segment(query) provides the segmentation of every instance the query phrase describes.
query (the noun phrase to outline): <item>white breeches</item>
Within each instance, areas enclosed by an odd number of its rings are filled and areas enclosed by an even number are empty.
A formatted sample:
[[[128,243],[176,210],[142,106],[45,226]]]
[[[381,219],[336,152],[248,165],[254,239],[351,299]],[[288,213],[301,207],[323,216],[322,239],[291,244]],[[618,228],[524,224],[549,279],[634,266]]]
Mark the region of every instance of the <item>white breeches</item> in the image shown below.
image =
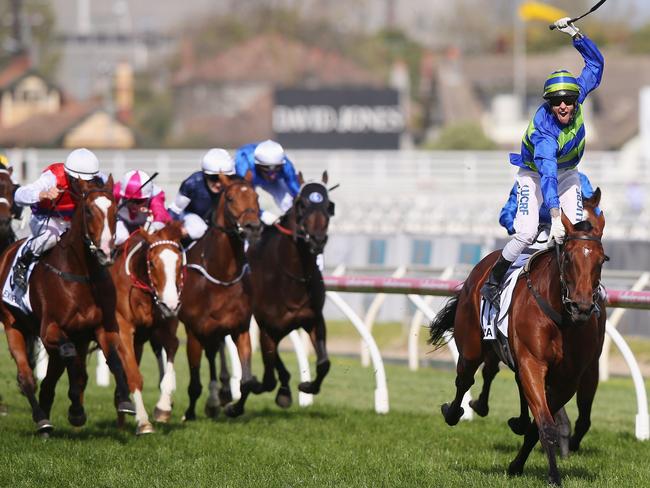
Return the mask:
[[[535,171],[522,167],[517,174],[518,191],[517,200],[517,211],[514,222],[515,233],[512,238],[503,249],[503,257],[509,261],[514,261],[524,249],[532,244],[537,234],[539,221],[539,211],[543,201],[541,189],[541,175]],[[561,209],[573,224],[583,219],[583,205],[579,174],[576,169],[558,171],[558,191]]]
[[[70,222],[59,218],[54,217],[46,218],[38,216],[32,216],[30,223],[30,229],[33,237],[29,239],[27,246],[35,255],[39,256],[44,252],[54,247],[59,240],[61,235],[70,228]]]

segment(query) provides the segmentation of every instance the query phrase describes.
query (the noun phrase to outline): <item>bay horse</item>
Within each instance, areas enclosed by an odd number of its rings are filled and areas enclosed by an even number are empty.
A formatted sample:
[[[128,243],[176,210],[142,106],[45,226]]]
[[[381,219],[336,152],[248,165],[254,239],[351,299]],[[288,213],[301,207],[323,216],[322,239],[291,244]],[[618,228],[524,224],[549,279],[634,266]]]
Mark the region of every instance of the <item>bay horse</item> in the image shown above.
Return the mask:
[[[120,351],[129,387],[135,406],[136,434],[140,435],[154,432],[142,398],[143,378],[139,368],[145,342],[154,335],[156,340],[166,352],[167,360],[160,383],[161,395],[154,412],[154,420],[167,421],[171,413],[171,397],[176,384],[173,362],[179,344],[176,334],[178,322],[171,319],[177,315],[180,304],[184,258],[181,242],[183,234],[181,222],[172,221],[152,235],[143,229],[137,229],[119,249],[115,265],[111,267],[111,274],[117,293],[117,306],[116,315],[123,347]],[[124,424],[124,414],[118,414],[118,424]]]
[[[322,310],[325,302],[325,288],[321,272],[317,264],[317,256],[323,252],[328,238],[327,234],[330,217],[334,215],[334,203],[330,201],[327,188],[328,174],[324,171],[321,182],[311,182],[304,184],[301,173],[299,177],[301,188],[291,207],[276,225],[266,227],[259,242],[248,249],[248,257],[251,265],[253,294],[253,312],[260,329],[260,342],[264,365],[263,391],[273,391],[277,384],[275,373],[277,369],[280,385],[276,398],[276,404],[285,409],[293,403],[289,385],[290,375],[278,353],[278,343],[293,330],[302,327],[308,332],[317,356],[315,381],[299,383],[298,389],[304,393],[317,394],[330,367],[326,344],[326,328]]]
[[[83,405],[83,395],[87,382],[85,359],[90,341],[94,339],[99,343],[118,386],[116,405],[119,412],[134,413],[121,361],[118,352],[120,345],[119,331],[115,318],[115,289],[106,268],[113,260],[116,208],[113,196],[113,180],[110,176],[106,184],[98,178],[90,181],[71,179],[70,195],[77,203],[69,229],[62,235],[58,243],[36,263],[30,279],[28,294],[33,312],[28,315],[4,302],[0,302],[0,318],[4,324],[9,348],[17,366],[17,377],[20,390],[27,398],[32,410],[32,417],[37,426],[37,432],[45,436],[54,428],[49,418],[57,381],[67,368],[69,378],[68,396],[72,403],[68,411],[68,421],[75,426],[81,426],[87,421]],[[30,356],[31,345],[38,336],[50,356],[46,376],[42,382],[38,402],[35,395],[36,387]],[[11,245],[0,258],[0,280],[4,284],[21,241]]]
[[[187,271],[178,316],[185,326],[187,337],[187,355],[190,369],[189,404],[183,419],[188,421],[196,419],[195,407],[202,390],[200,378],[200,363],[203,349],[209,362],[212,376],[215,357],[226,335],[230,335],[236,344],[242,367],[241,397],[236,403],[227,405],[225,409],[226,416],[235,417],[241,415],[248,395],[252,392],[259,392],[261,385],[252,374],[249,325],[252,314],[252,303],[249,269],[244,250],[245,239],[252,245],[258,238],[261,231],[260,211],[257,194],[252,185],[252,172],[247,172],[246,178],[219,176],[223,189],[212,213],[210,224],[204,236],[187,251]]]
[[[11,180],[12,168],[7,169],[0,169],[0,254],[9,247],[9,245],[16,241],[16,236],[11,225],[14,218],[19,218],[21,212],[21,208],[14,204],[14,194],[17,185]]]
[[[561,485],[555,455],[558,433],[553,417],[578,390],[578,416],[572,442],[576,448],[589,428],[594,389],[592,385],[605,334],[606,311],[604,301],[599,292],[602,266],[607,259],[601,241],[605,222],[604,213],[594,215],[600,200],[600,190],[596,189],[592,197],[584,201],[589,219],[573,225],[563,213],[562,222],[567,232],[563,246],[538,254],[531,258],[529,271],[523,273],[514,290],[510,312],[508,339],[521,389],[535,421],[527,427],[522,447],[508,469],[509,475],[520,475],[533,446],[540,440],[547,457],[549,466],[548,479],[551,484]],[[450,299],[430,325],[430,343],[440,347],[445,341],[445,334],[452,330],[459,352],[456,382],[456,394],[453,402],[442,405],[441,410],[448,425],[456,425],[463,413],[462,398],[474,382],[474,375],[485,357],[486,348],[493,346],[483,341],[480,324],[480,289],[500,251],[495,251],[479,262],[471,272],[459,293]]]

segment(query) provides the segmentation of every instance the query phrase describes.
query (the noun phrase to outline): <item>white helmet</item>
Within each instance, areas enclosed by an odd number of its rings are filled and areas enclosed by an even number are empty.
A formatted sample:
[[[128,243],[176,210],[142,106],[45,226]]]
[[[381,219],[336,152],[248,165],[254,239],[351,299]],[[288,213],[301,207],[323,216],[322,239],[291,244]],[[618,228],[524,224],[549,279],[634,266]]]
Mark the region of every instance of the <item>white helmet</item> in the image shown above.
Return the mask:
[[[212,148],[203,156],[201,164],[202,171],[206,174],[214,174],[235,175],[235,164],[231,156],[226,150],[219,148]]]
[[[148,174],[139,170],[131,170],[125,174],[120,183],[119,196],[122,198],[140,200],[151,198],[154,192],[154,186]]]
[[[277,142],[271,140],[267,140],[258,144],[254,151],[255,163],[264,166],[275,166],[284,164],[285,153],[283,147]]]
[[[99,170],[99,161],[95,154],[89,150],[84,148],[74,150],[68,155],[64,164],[64,168],[66,173],[73,177],[82,179],[83,180],[90,180],[98,176]]]

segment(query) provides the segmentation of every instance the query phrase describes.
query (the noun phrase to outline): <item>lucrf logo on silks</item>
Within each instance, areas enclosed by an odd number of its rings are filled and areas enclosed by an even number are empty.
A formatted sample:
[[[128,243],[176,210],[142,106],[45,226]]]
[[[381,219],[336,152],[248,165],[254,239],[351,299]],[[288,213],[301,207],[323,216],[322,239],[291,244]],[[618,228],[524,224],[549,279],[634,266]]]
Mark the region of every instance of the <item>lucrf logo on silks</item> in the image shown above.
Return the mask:
[[[518,213],[524,215],[528,215],[529,211],[529,203],[530,189],[529,185],[524,185],[519,187],[519,198]]]
[[[580,222],[580,221],[584,220],[584,210],[582,194],[581,188],[577,187],[579,188],[576,188],[576,222]]]

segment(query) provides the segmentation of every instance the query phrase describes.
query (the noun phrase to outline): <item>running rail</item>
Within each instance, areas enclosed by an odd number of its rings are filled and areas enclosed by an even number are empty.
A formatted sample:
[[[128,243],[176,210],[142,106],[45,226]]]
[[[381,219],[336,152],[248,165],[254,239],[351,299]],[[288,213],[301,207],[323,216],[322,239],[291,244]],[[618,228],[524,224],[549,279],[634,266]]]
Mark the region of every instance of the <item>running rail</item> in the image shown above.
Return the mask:
[[[432,311],[419,295],[449,296],[459,291],[464,282],[456,280],[405,278],[366,276],[325,276],[324,280],[328,295],[333,292],[404,294],[430,318]],[[622,336],[607,322],[606,333],[619,348],[630,370],[635,389],[637,401],[637,413],[635,421],[635,434],[638,440],[650,440],[650,422],[648,412],[647,395],[642,375],[636,359]],[[627,290],[607,290],[607,307],[618,308],[650,309],[650,292]]]

